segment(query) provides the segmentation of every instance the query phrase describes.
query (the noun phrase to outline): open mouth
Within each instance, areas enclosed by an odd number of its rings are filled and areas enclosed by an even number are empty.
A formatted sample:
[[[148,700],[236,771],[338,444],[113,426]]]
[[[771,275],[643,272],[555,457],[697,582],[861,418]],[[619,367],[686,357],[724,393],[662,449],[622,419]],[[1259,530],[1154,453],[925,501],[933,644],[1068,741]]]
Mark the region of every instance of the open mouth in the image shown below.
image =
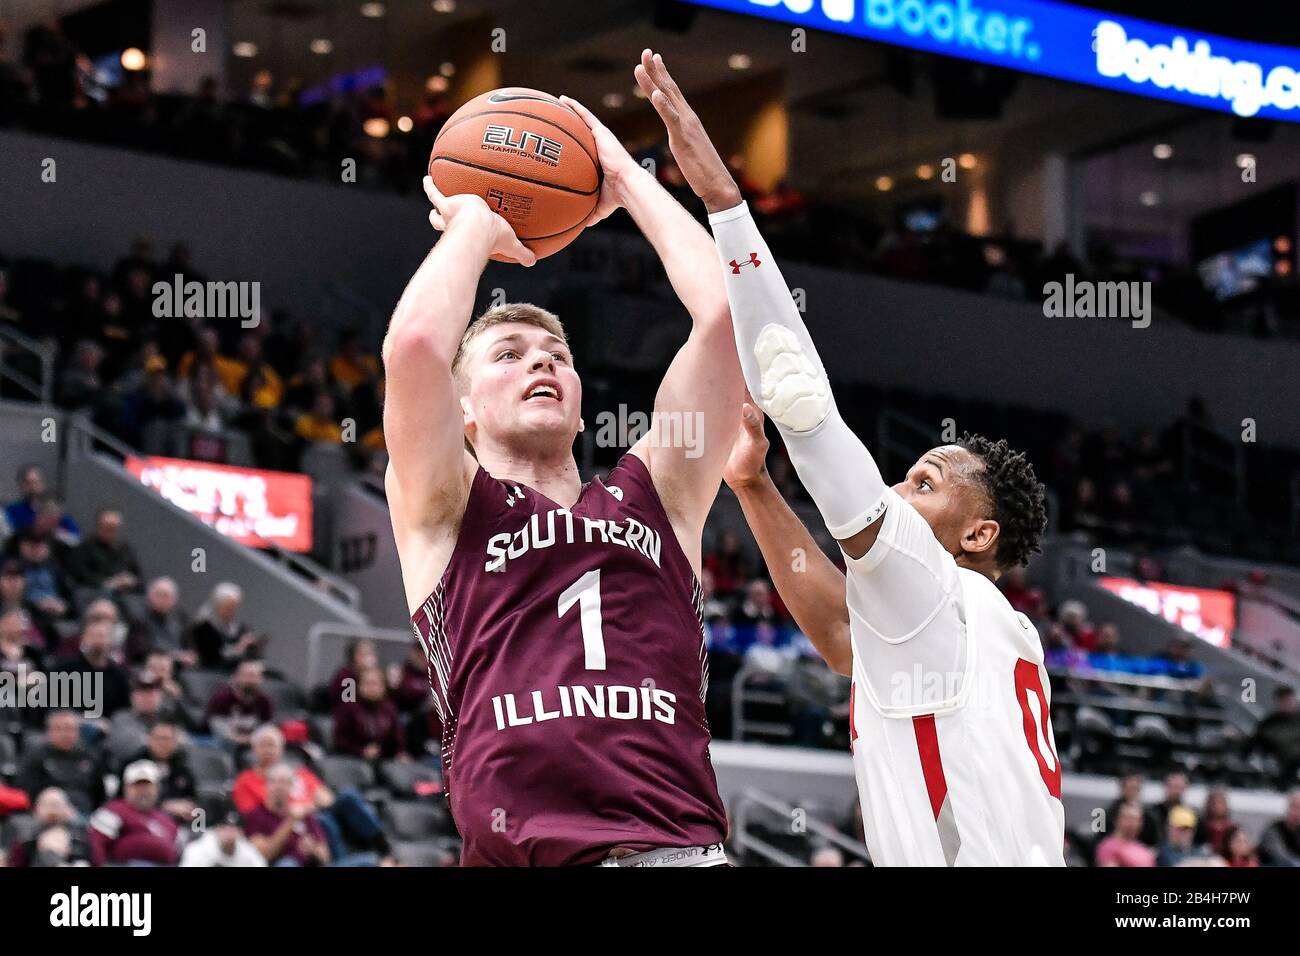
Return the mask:
[[[524,396],[524,400],[530,402],[537,401],[541,402],[552,401],[559,402],[562,396],[558,383],[540,382],[533,385]]]

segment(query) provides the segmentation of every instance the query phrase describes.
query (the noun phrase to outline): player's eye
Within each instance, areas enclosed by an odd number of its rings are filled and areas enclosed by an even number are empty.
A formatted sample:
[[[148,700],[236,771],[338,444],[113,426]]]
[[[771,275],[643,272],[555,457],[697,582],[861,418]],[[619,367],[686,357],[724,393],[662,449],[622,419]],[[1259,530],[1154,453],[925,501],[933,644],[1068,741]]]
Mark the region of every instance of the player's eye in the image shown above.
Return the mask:
[[[551,353],[552,358],[558,361],[562,362],[566,361],[566,357],[564,353],[556,352]]]
[[[933,491],[933,487],[928,478],[921,478],[918,482],[918,490]]]
[[[517,358],[519,354],[512,349],[507,349],[498,354],[498,360],[508,357],[512,357]]]

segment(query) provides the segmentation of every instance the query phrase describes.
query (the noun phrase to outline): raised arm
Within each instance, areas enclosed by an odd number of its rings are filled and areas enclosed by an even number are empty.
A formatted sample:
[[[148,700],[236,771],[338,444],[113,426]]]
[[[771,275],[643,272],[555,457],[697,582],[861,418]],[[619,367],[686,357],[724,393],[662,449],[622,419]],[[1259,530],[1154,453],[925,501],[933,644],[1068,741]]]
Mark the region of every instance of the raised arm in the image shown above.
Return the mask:
[[[463,511],[473,473],[473,460],[464,447],[463,416],[451,368],[460,340],[470,320],[478,281],[490,256],[496,254],[531,266],[536,257],[519,242],[508,225],[477,195],[442,196],[426,176],[425,189],[435,207],[429,221],[444,233],[411,279],[395,308],[382,350],[385,373],[384,435],[390,455],[385,484],[408,592],[419,591],[427,582],[425,559],[438,560],[416,541],[433,543],[435,553],[453,531]]]
[[[693,319],[690,335],[669,366],[657,392],[651,428],[631,449],[645,461],[678,535],[698,574],[701,529],[717,493],[734,432],[735,411],[743,394],[743,381],[736,356],[726,289],[716,265],[716,251],[710,234],[662,188],[651,174],[632,160],[615,136],[581,105],[566,97],[562,99],[593,129],[604,176],[604,188],[617,206],[624,206],[658,255],[674,291]]]
[[[833,535],[852,558],[866,554],[875,540],[886,502],[886,487],[873,458],[839,416],[820,358],[780,272],[756,226],[734,180],[659,55],[645,51],[635,75],[668,128],[670,148],[688,182],[708,208],[730,306],[736,349],[749,393],[778,426],[795,467]]]
[[[844,574],[829,560],[775,486],[765,465],[769,445],[763,431],[763,416],[747,402],[742,409],[742,423],[724,472],[724,479],[736,495],[779,594],[797,624],[832,670],[846,676],[852,676],[852,651]]]

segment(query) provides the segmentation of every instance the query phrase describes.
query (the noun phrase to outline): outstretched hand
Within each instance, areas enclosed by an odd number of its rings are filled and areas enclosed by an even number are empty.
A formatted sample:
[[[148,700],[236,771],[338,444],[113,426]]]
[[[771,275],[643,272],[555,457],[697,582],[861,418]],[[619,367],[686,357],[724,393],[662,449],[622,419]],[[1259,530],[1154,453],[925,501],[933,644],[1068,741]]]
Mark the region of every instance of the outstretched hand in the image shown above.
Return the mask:
[[[669,73],[660,55],[647,49],[642,52],[641,62],[634,71],[637,84],[647,96],[667,128],[670,149],[687,182],[698,197],[702,199],[710,213],[732,208],[741,202],[742,196],[734,179],[709,138],[700,120]]]
[[[519,240],[508,222],[489,207],[484,199],[476,194],[460,194],[445,196],[438,190],[429,176],[423,178],[424,191],[434,208],[429,215],[430,224],[438,231],[445,232],[461,221],[479,222],[481,228],[489,229],[492,240],[491,257],[502,261],[513,262],[529,267],[536,263],[536,255]]]
[[[723,479],[730,488],[736,490],[751,484],[761,478],[766,470],[766,458],[770,444],[764,432],[764,416],[751,401],[742,403],[740,427],[723,473]]]

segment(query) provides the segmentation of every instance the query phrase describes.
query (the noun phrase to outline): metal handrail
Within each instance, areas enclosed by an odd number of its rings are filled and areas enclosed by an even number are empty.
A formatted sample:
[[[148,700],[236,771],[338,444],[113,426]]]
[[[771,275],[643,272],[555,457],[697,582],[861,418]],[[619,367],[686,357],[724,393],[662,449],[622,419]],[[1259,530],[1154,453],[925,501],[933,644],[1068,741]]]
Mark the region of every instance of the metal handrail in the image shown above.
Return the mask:
[[[749,678],[756,675],[771,675],[772,672],[753,666],[747,662],[742,665],[733,678],[732,687],[732,740],[744,741],[744,729],[747,724],[757,727],[764,726],[770,726],[770,722],[746,720],[744,717],[745,685]],[[784,677],[789,675],[782,674],[777,676]]]
[[[42,404],[48,405],[52,404],[53,383],[53,370],[55,351],[51,346],[38,341],[11,327],[0,326],[0,336],[17,346],[37,356],[41,364],[41,382],[34,383],[25,375],[7,367],[6,363],[0,362],[0,375],[13,381],[28,392]]]
[[[414,640],[412,630],[379,627],[324,621],[315,624],[308,630],[306,660],[306,686],[314,687],[324,679],[317,676],[320,663],[322,639],[329,636],[357,639],[366,639],[383,642],[409,644]]]
[[[895,454],[901,457],[905,466],[910,466],[922,453],[933,445],[935,437],[932,428],[913,417],[886,407],[879,414],[877,420],[877,448],[873,451],[882,472],[887,475],[892,472],[890,456]],[[912,441],[897,436],[899,432],[910,433]]]
[[[763,855],[786,866],[803,867],[807,864],[748,833],[747,825],[751,805],[757,805],[781,817],[790,818],[798,808],[756,788],[746,788],[735,805],[736,843],[743,849],[756,849]],[[810,815],[805,816],[806,832],[820,837],[844,851],[868,862],[872,860],[865,845],[847,837],[835,828]]]
[[[325,584],[332,596],[354,609],[359,609],[361,604],[361,592],[358,586],[337,576],[308,557],[278,547],[268,542],[262,551],[270,558],[300,573],[311,581]],[[80,457],[88,457],[95,452],[91,442],[98,442],[106,445],[122,458],[139,457],[142,453],[121,440],[95,425],[81,412],[69,417],[68,425],[69,435],[68,447],[70,460]]]

